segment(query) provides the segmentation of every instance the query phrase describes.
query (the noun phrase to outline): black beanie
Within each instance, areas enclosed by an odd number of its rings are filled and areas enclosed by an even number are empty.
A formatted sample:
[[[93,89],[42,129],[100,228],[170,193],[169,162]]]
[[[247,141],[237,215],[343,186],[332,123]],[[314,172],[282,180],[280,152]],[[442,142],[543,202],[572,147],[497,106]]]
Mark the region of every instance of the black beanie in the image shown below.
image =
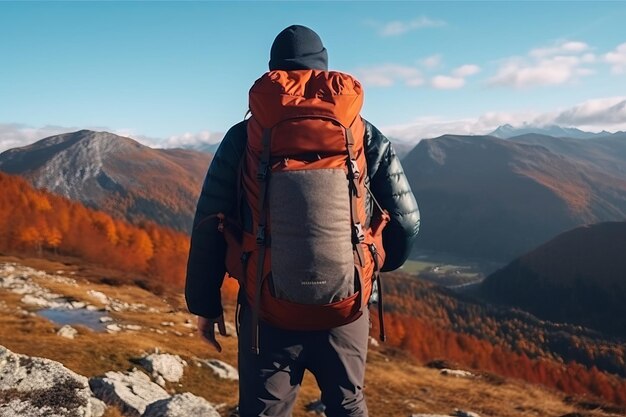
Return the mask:
[[[328,70],[328,56],[320,38],[314,31],[304,26],[298,25],[292,25],[280,32],[275,39],[271,48],[269,66],[269,70],[292,70],[307,69]]]

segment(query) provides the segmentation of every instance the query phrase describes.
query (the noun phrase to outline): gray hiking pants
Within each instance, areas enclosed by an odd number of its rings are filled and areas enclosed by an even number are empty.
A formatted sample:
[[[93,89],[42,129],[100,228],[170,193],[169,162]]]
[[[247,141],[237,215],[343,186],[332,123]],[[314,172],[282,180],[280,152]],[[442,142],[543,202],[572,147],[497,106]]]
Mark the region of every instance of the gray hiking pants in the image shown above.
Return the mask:
[[[260,323],[259,336],[260,355],[256,355],[252,350],[251,309],[243,306],[240,313],[239,350],[239,409],[241,417],[290,417],[305,370],[309,370],[315,377],[321,392],[321,399],[326,407],[325,414],[329,417],[367,417],[368,413],[363,393],[363,388],[369,329],[369,315],[367,309],[361,317],[354,322],[326,331],[307,332],[278,329],[265,323]]]

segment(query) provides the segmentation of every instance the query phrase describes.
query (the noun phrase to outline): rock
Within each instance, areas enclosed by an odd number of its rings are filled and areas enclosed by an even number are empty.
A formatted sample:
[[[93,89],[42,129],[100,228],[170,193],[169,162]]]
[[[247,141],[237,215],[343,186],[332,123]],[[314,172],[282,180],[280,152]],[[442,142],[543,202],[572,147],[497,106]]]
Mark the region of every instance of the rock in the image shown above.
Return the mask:
[[[167,327],[171,327],[175,325],[175,323],[170,321],[163,321],[162,323],[161,321],[161,326]]]
[[[63,337],[70,339],[74,339],[75,337],[78,333],[78,331],[69,325],[64,325],[57,331],[57,335]]]
[[[94,299],[102,304],[107,305],[109,302],[109,297],[105,294],[99,291],[92,290],[88,290],[87,294]]]
[[[100,310],[100,308],[96,306],[92,305],[88,304],[90,305],[86,305],[85,309],[89,311],[96,311]]]
[[[476,413],[469,411],[465,411],[458,409],[456,409],[454,415],[456,417],[480,417],[480,415]]]
[[[21,300],[22,303],[25,304],[31,305],[43,308],[49,308],[50,306],[50,302],[46,299],[42,297],[34,296],[30,294],[26,294]]]
[[[160,376],[169,382],[178,382],[183,376],[184,372],[184,368],[188,364],[177,355],[167,354],[157,354],[155,353],[141,359],[140,364],[147,370],[152,373],[155,378]]]
[[[130,325],[125,325],[124,327],[126,330],[137,331],[141,330],[143,328],[139,325],[129,324]]]
[[[212,359],[208,360],[199,360],[208,366],[218,377],[222,379],[233,380],[238,380],[239,378],[237,369],[230,365],[226,363],[216,359]]]
[[[476,375],[468,371],[453,369],[449,369],[445,368],[440,370],[440,374],[446,376],[450,376],[460,378],[472,378]]]
[[[419,414],[411,414],[411,416],[409,417],[452,417],[448,415],[434,414],[425,414],[421,413]]]
[[[68,416],[99,417],[104,414],[105,406],[101,401],[93,397],[86,378],[71,371],[58,362],[47,359],[16,354],[0,345],[0,397],[4,398],[0,406],[0,416],[7,417],[27,416],[32,417],[63,417]]]
[[[122,330],[120,326],[116,324],[110,324],[106,326],[107,332],[111,333],[115,333],[120,331]]]
[[[156,401],[169,398],[169,394],[164,389],[152,382],[147,375],[137,369],[133,369],[130,373],[112,372],[107,372],[104,377],[94,377],[89,380],[89,385],[96,396],[109,404],[118,406],[127,417],[140,417],[145,411],[148,405]]]
[[[370,346],[375,347],[379,347],[380,345],[379,341],[376,339],[372,337],[369,337],[369,340]]]
[[[102,316],[104,317],[100,317],[99,322],[101,323],[105,323],[113,321],[113,318],[109,316]]]
[[[162,375],[157,375],[157,376],[155,379],[155,383],[156,383],[160,386],[164,388],[166,387],[166,382]]]
[[[86,307],[86,303],[79,301],[72,301],[70,302],[72,309],[81,309]]]
[[[192,416],[205,417],[220,417],[219,413],[212,404],[202,398],[189,393],[175,395],[167,399],[157,401],[149,405],[142,417],[188,417]]]
[[[326,407],[322,402],[321,400],[315,400],[305,406],[306,410],[310,412],[313,412],[320,415],[325,415],[325,411]]]

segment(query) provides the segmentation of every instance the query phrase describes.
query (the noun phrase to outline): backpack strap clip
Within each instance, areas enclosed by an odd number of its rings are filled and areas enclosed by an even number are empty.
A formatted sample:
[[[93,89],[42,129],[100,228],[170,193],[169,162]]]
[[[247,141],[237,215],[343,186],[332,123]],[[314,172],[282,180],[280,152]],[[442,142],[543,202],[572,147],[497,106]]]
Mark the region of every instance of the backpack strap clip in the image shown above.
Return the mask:
[[[256,244],[259,246],[264,246],[266,242],[265,225],[259,225],[256,237]]]
[[[352,179],[357,180],[360,178],[360,172],[358,168],[357,161],[354,159],[350,159],[350,174],[352,178]]]
[[[256,179],[259,181],[265,181],[267,177],[269,170],[269,165],[266,161],[261,161],[259,165],[257,174],[256,175]]]
[[[363,231],[363,228],[360,222],[357,222],[353,224],[353,243],[355,244],[362,243],[365,239],[365,235]]]

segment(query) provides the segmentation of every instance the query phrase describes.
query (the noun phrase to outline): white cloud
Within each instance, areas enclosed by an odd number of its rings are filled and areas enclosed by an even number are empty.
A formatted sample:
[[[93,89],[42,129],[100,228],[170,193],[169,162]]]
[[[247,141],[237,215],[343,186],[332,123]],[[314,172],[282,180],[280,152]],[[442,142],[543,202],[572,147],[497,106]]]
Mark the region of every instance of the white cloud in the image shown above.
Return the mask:
[[[480,72],[480,67],[473,64],[466,64],[454,69],[450,75],[438,75],[433,77],[430,82],[431,86],[437,89],[458,89],[463,87],[466,83],[466,78]]]
[[[611,65],[611,71],[615,74],[619,74],[626,73],[626,42],[617,46],[616,49],[604,55],[604,60]]]
[[[431,28],[444,26],[446,22],[437,19],[433,19],[423,16],[421,16],[414,19],[406,21],[401,21],[399,20],[381,23],[382,22],[372,21],[365,22],[370,26],[375,27],[379,35],[384,37],[397,36],[416,30],[426,28]]]
[[[585,42],[572,41],[567,42],[562,42],[550,47],[532,49],[529,53],[530,56],[538,58],[543,58],[557,55],[568,54],[579,54],[588,50],[589,46]]]
[[[436,54],[425,58],[419,61],[419,64],[424,67],[428,69],[432,69],[436,68],[440,66],[442,61],[442,57],[440,54]]]
[[[586,51],[590,48],[584,42],[562,42],[554,46],[534,49],[529,52],[527,57],[513,57],[503,60],[495,75],[489,79],[489,84],[497,86],[510,86],[519,89],[531,87],[551,85],[558,85],[576,81],[583,77],[593,74],[594,70],[585,66],[595,61],[595,55]]]
[[[23,124],[15,123],[0,123],[0,152],[13,148],[26,146],[50,136],[86,129],[97,131],[107,131],[122,136],[131,138],[147,146],[154,148],[175,148],[179,147],[196,148],[206,144],[213,144],[219,142],[223,138],[224,134],[220,132],[201,131],[196,133],[187,132],[179,135],[174,135],[165,139],[150,137],[137,133],[132,129],[112,129],[105,127],[98,126],[78,127],[68,127],[47,125],[42,127],[34,127]]]
[[[213,132],[206,130],[198,132],[186,132],[182,134],[172,136],[160,142],[159,147],[168,148],[197,148],[205,145],[209,145],[219,143],[222,139],[225,133],[217,132]]]
[[[355,70],[358,79],[365,84],[370,86],[385,87],[392,86],[398,82],[402,83],[408,86],[413,87],[419,86],[423,84],[424,80],[420,71],[414,67],[395,64],[385,64],[377,66],[362,68]]]
[[[439,75],[432,78],[431,83],[432,86],[437,89],[457,89],[463,87],[465,84],[465,78],[447,76],[443,75]]]
[[[15,123],[0,123],[0,152],[13,148],[25,146],[47,137],[59,134],[80,130],[80,128],[67,127],[48,125],[37,128],[23,124]]]
[[[580,126],[592,129],[596,126],[608,126],[606,127],[618,126],[618,130],[626,127],[626,97],[610,97],[590,100],[565,110],[561,112],[554,118],[554,122],[558,124]]]
[[[472,64],[467,64],[459,67],[453,70],[452,73],[453,76],[463,78],[474,75],[481,71],[480,67],[476,65]]]
[[[626,131],[626,96],[595,99],[589,100],[571,107],[550,112],[487,112],[477,117],[450,119],[435,116],[418,118],[407,124],[383,127],[382,130],[387,136],[407,142],[416,142],[422,139],[436,137],[446,134],[479,135],[490,133],[499,126],[507,124],[517,127],[528,126],[545,126],[554,124],[565,127],[575,127],[586,131],[599,132],[603,130],[612,131]]]

